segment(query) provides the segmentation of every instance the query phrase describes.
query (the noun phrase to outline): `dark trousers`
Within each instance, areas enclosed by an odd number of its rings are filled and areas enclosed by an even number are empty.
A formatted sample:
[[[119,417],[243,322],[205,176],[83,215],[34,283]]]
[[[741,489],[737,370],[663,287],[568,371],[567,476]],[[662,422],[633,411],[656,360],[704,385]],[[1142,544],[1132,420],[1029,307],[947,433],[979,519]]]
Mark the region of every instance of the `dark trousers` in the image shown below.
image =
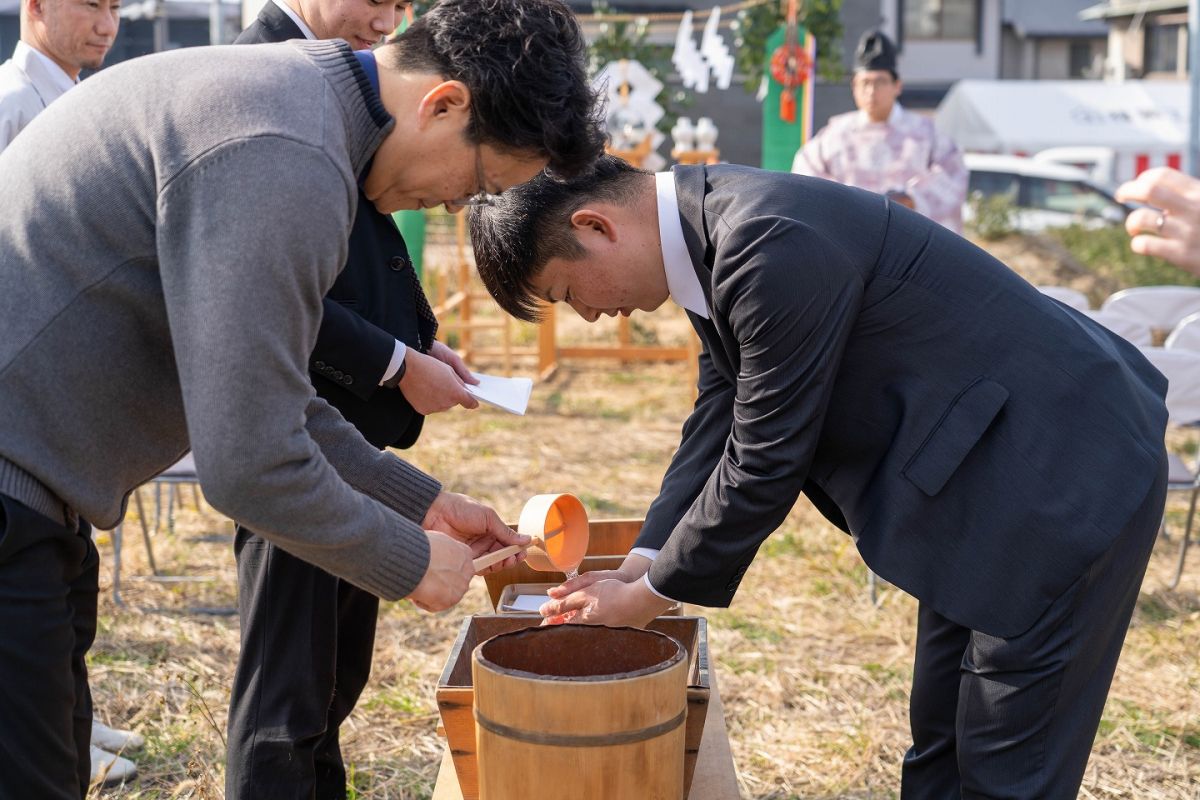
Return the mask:
[[[78,800],[86,795],[90,772],[89,752],[92,712],[85,657],[97,631],[98,557],[86,522],[69,529],[0,494],[0,800]]]
[[[228,725],[226,800],[283,800],[345,798],[346,777],[339,744],[339,726],[348,717],[369,678],[379,600],[375,596],[293,556],[250,531],[239,527],[234,541],[238,568],[241,653],[235,674]]]
[[[1076,799],[1161,518],[1165,494],[1165,462],[1160,479],[1112,547],[1058,598],[1029,631],[1006,640],[961,627],[922,604],[919,611],[915,667],[910,709],[913,745],[904,757],[901,797],[905,800],[947,800],[951,798]]]

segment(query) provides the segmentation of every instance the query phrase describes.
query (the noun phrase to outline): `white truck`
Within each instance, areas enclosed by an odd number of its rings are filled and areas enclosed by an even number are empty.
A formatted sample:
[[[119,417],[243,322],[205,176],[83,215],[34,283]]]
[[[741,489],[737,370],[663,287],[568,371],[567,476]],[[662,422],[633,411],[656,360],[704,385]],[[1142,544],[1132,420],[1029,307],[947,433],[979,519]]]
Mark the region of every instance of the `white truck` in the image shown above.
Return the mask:
[[[937,110],[935,123],[967,152],[1015,155],[1082,168],[1099,184],[1112,187],[1154,166],[1181,167],[1187,141],[1187,86],[1186,82],[1020,81],[963,80],[954,85]]]

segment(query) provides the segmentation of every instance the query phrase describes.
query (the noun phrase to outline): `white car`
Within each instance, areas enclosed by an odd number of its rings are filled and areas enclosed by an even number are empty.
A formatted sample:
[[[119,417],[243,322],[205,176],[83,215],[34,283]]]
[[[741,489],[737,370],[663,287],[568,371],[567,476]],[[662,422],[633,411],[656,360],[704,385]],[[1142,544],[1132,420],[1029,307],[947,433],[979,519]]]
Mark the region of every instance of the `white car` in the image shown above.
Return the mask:
[[[1033,232],[1076,224],[1094,227],[1122,224],[1132,208],[1119,202],[1105,189],[1091,180],[1088,173],[1075,167],[1014,156],[968,153],[963,156],[969,172],[968,198],[980,194],[984,196],[1007,195],[1015,207],[1015,225],[1019,230]],[[971,203],[969,199],[964,209],[964,220],[970,221],[972,214]]]

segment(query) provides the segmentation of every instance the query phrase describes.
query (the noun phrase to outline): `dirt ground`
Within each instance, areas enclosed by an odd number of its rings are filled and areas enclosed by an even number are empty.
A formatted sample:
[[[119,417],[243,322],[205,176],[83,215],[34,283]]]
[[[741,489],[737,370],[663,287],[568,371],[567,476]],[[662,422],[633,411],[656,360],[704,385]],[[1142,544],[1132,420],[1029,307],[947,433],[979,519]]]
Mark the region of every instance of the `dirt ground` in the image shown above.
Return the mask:
[[[692,609],[710,619],[710,643],[743,797],[761,800],[800,798],[888,798],[898,796],[900,760],[907,745],[907,700],[912,673],[915,602],[897,590],[884,587],[878,608],[869,601],[864,567],[848,537],[830,527],[803,499],[762,549],[730,610]],[[102,563],[101,626],[90,660],[98,718],[145,734],[148,745],[136,757],[142,776],[127,787],[94,792],[93,798],[222,798],[226,707],[237,650],[237,617],[203,612],[230,608],[236,599],[230,523],[185,492],[170,533],[164,521],[153,538],[159,568],[196,579],[172,583],[151,580],[134,510],[123,531],[122,608],[112,602],[113,536],[98,534]],[[491,409],[450,412],[431,419],[410,458],[452,488],[481,498],[512,520],[530,495],[570,490],[582,499],[594,519],[642,515],[653,498],[692,401],[691,372],[684,364],[634,365],[610,361],[565,361],[551,380],[536,384],[528,415],[520,418]],[[1185,506],[1173,497],[1167,517],[1169,534],[1156,548],[1079,797],[1200,799],[1200,554],[1195,555],[1178,590],[1167,591]],[[435,684],[463,616],[490,610],[479,580],[456,610],[430,615],[403,602],[382,604],[372,681],[343,731],[343,747],[356,798],[430,798],[444,746],[436,731]],[[996,253],[1036,283],[1087,280],[1032,248],[1003,243],[1014,250]],[[681,345],[688,334],[683,315],[664,311],[634,321],[634,342]],[[561,316],[560,339],[565,343],[616,339],[611,326],[590,328]],[[511,339],[519,347],[533,344],[534,329],[513,325]],[[533,374],[527,357],[514,364],[516,374]],[[153,491],[143,490],[148,518],[153,516]],[[498,371],[502,362],[491,356],[481,367]]]

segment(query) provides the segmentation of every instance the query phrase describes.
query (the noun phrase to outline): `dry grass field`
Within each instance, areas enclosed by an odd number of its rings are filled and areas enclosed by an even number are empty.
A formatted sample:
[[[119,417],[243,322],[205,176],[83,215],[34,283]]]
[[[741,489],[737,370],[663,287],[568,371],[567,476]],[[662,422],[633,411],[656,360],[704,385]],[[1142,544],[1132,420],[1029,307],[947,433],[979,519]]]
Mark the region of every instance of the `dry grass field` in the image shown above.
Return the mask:
[[[896,589],[884,588],[878,608],[869,601],[864,567],[849,538],[829,526],[803,499],[760,552],[731,609],[703,611],[710,621],[710,642],[743,796],[760,800],[800,798],[888,798],[898,796],[900,759],[907,745],[907,712],[916,603]],[[206,506],[197,512],[188,491],[171,535],[163,528],[153,538],[160,569],[201,579],[168,583],[152,581],[133,512],[126,523],[122,609],[112,603],[112,535],[98,534],[102,562],[100,628],[90,662],[98,718],[145,734],[148,745],[136,758],[142,775],[132,785],[92,793],[92,799],[222,798],[226,707],[237,650],[237,617],[196,611],[233,606],[236,597],[230,523]],[[535,386],[530,412],[523,419],[494,410],[454,411],[432,419],[410,459],[454,488],[490,502],[507,518],[515,518],[527,497],[547,491],[570,491],[581,497],[593,518],[641,516],[654,495],[691,403],[690,372],[682,365],[631,365],[596,361],[566,363],[552,380]],[[1160,541],[1151,564],[1080,797],[1200,799],[1200,554],[1196,554],[1178,591],[1163,588],[1173,566],[1184,505],[1173,497],[1167,516],[1172,539]],[[343,746],[357,798],[412,800],[430,797],[442,754],[433,686],[464,615],[489,610],[481,580],[456,609],[430,616],[403,602],[382,605],[372,681],[344,730]],[[685,323],[679,315],[661,312],[636,322],[635,341],[681,342]],[[589,329],[563,320],[563,338],[611,337],[611,329]],[[532,330],[517,328],[517,343],[532,342]]]

